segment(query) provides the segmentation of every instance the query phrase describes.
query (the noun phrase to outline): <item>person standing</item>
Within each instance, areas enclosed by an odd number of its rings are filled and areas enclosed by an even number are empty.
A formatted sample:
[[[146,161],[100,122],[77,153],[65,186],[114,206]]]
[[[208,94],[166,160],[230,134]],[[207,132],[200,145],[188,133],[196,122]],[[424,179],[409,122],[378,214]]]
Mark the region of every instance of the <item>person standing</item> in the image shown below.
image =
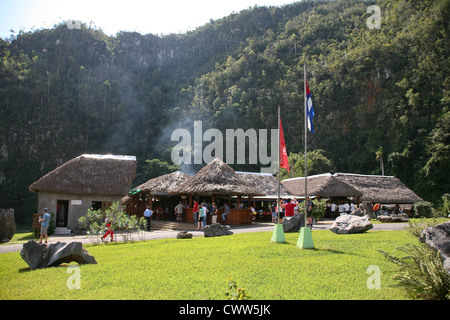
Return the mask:
[[[45,244],[49,243],[48,242],[48,229],[50,222],[51,217],[49,213],[47,208],[44,208],[42,218],[39,217],[39,222],[41,222],[40,237],[40,242],[41,244],[45,235]]]
[[[184,208],[185,208],[181,200],[178,205],[175,207],[176,221],[178,222],[182,222],[182,217],[184,213]]]
[[[212,224],[218,223],[217,222],[217,207],[215,203],[213,203],[212,206],[211,210]]]
[[[150,231],[151,225],[151,218],[153,214],[153,212],[151,211],[149,206],[147,206],[146,210],[144,212],[144,216],[146,220],[147,224],[147,230]]]
[[[207,224],[207,215],[209,211],[207,207],[207,204],[205,203],[202,204],[203,214],[203,226],[202,231],[203,229]]]
[[[294,209],[298,204],[298,203],[294,197],[293,199],[286,203],[285,206],[285,217],[293,217],[294,215]]]
[[[312,230],[313,225],[312,220],[312,212],[313,202],[308,198],[310,197],[306,197],[306,200],[305,204],[307,208],[307,227],[310,227]]]
[[[194,202],[193,207],[193,211],[194,225],[196,225],[197,227],[198,221],[198,217],[199,205],[197,201],[195,199]]]

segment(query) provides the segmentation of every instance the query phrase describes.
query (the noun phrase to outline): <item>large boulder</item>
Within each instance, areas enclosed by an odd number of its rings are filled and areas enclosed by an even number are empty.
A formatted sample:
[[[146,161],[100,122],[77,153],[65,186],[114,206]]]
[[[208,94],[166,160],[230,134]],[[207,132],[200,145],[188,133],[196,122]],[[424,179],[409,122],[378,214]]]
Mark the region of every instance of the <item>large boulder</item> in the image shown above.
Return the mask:
[[[420,242],[424,243],[434,250],[439,252],[443,262],[445,270],[450,273],[450,221],[434,226],[430,226],[424,229],[421,234],[419,238]]]
[[[79,264],[95,264],[97,263],[94,257],[90,255],[88,251],[83,246],[81,242],[70,242],[72,243],[59,242],[53,243],[49,245],[37,243],[37,242],[31,240],[24,244],[20,254],[22,258],[29,266],[33,270],[38,268],[42,268],[54,266],[64,263],[69,263],[73,261],[77,262]]]
[[[207,237],[211,237],[227,235],[231,235],[234,233],[229,230],[229,226],[224,226],[219,223],[215,223],[215,224],[208,225],[204,227],[204,236]]]
[[[0,212],[0,242],[9,242],[12,238],[14,235],[16,231],[16,227],[14,215],[14,209],[10,208],[11,209],[1,209]]]
[[[368,230],[373,228],[373,226],[369,219],[368,215],[361,217],[354,215],[343,214],[345,215],[337,217],[335,221],[329,230],[337,234],[347,234],[362,233]]]
[[[283,228],[284,233],[297,232],[301,229],[300,228],[305,226],[305,223],[304,214],[297,214],[291,217],[284,217],[282,222]]]

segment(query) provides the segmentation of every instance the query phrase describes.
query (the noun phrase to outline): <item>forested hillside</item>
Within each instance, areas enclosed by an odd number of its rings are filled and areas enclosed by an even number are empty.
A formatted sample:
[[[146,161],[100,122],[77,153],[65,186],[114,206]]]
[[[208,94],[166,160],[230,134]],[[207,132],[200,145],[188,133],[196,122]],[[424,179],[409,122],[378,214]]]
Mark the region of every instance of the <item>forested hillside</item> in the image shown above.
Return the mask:
[[[24,33],[0,42],[0,207],[14,207],[21,220],[36,210],[37,196],[28,191],[29,185],[60,164],[83,153],[106,153],[136,155],[139,166],[135,184],[149,179],[146,159],[159,159],[171,163],[171,132],[176,128],[191,128],[194,121],[203,121],[203,129],[273,129],[277,127],[277,107],[281,108],[286,146],[293,162],[303,151],[303,64],[307,63],[307,75],[316,114],[314,121],[316,132],[308,135],[308,147],[313,159],[325,159],[327,170],[381,175],[379,156],[383,158],[385,174],[396,176],[426,200],[437,202],[443,193],[449,192],[450,149],[450,61],[450,0],[421,1],[383,0],[375,2],[381,9],[381,29],[369,29],[366,22],[372,13],[366,11],[371,1],[339,0],[335,1],[303,1],[279,8],[255,7],[209,23],[189,33],[161,36],[122,32],[112,38],[86,25],[70,29],[64,22],[50,29]],[[259,165],[235,165],[234,169],[259,171]]]

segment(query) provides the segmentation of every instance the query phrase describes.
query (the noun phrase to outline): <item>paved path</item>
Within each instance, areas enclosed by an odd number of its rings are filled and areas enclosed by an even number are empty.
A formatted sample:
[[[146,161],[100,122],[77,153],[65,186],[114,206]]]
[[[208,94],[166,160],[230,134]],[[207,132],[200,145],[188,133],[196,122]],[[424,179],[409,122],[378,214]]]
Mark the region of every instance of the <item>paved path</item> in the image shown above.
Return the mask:
[[[140,240],[150,240],[172,238],[176,238],[177,234],[180,230],[157,230],[149,232],[145,231],[142,237],[134,236],[135,241]],[[273,231],[273,224],[269,223],[258,223],[250,225],[231,227],[231,231],[235,234],[253,232]],[[54,235],[49,237],[49,243],[54,243],[58,241],[65,242],[72,242],[76,241],[81,242],[84,244],[92,244],[91,240],[84,235],[78,236],[58,236]],[[386,231],[405,230],[407,226],[407,223],[385,223],[381,224],[373,224],[373,231]],[[15,252],[21,251],[24,242],[21,243],[0,245],[0,253]],[[334,220],[324,220],[314,225],[312,230],[328,230],[331,226]],[[204,235],[203,231],[189,231],[195,237],[202,236]],[[118,235],[117,240],[122,242],[122,238]]]

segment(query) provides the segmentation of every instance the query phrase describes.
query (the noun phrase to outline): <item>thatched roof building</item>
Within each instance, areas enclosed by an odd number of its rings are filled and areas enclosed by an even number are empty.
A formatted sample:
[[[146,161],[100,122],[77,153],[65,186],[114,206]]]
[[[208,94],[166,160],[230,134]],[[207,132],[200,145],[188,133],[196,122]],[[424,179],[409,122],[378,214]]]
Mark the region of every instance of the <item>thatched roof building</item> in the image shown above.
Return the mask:
[[[397,178],[392,176],[367,175],[343,173],[335,173],[334,177],[352,186],[363,193],[361,201],[368,202],[390,204],[410,204],[424,200],[407,187]]]
[[[278,178],[269,173],[240,172],[236,172],[240,178],[241,178],[245,181],[250,185],[254,187],[259,189],[266,194],[263,198],[270,199],[276,199],[278,195]],[[290,198],[295,196],[286,186],[280,183],[280,198]]]
[[[307,184],[308,195],[313,196],[327,198],[347,198],[352,197],[356,198],[362,196],[362,192],[356,189],[343,181],[338,179],[329,173],[327,173],[308,177]],[[296,195],[305,196],[305,177],[297,177],[283,180],[282,183],[290,192]]]
[[[105,209],[114,202],[120,201],[123,196],[127,194],[136,172],[136,158],[131,156],[84,154],[63,164],[45,175],[28,187],[30,191],[39,193],[38,212],[42,212],[43,208],[48,208],[49,212],[54,214],[56,227],[55,234],[69,234],[73,232],[77,233],[81,231],[77,220],[86,214],[90,208],[99,209]]]
[[[167,174],[151,179],[135,188],[134,189],[136,193],[145,192],[149,192],[154,195],[169,195],[171,190],[175,188],[188,180],[190,177],[189,175],[180,171],[177,171]]]
[[[90,154],[84,154],[63,164],[45,175],[29,186],[29,190],[33,192],[39,192],[44,191],[48,192],[74,194],[126,195],[136,172],[136,158],[132,156],[100,155]]]
[[[368,202],[390,204],[410,204],[423,200],[403,184],[398,178],[391,176],[367,175],[344,173],[336,173],[332,175],[328,173],[325,174],[308,177],[308,194],[312,196],[317,196],[330,198],[351,197],[355,198],[360,197],[360,202]],[[293,194],[304,194],[304,177],[287,179],[282,182]]]
[[[231,167],[218,158],[216,158],[205,166],[191,178],[184,183],[173,189],[169,192],[188,195],[207,195],[254,196],[265,195],[265,193],[258,188],[251,185],[238,175],[235,172]]]

